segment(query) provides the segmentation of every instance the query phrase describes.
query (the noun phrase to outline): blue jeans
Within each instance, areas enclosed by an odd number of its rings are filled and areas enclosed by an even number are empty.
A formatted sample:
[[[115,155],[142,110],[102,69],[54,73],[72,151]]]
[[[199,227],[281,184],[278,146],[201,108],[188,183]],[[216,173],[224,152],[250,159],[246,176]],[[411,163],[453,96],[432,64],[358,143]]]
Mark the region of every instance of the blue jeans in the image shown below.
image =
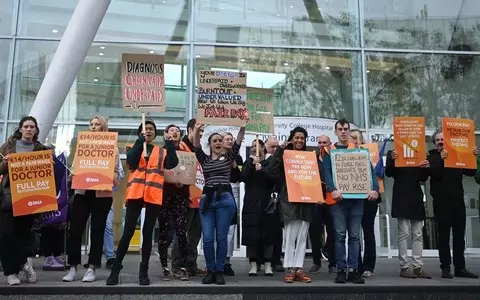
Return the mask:
[[[205,196],[202,196],[199,207],[201,224],[202,225],[203,245],[204,254],[207,266],[207,270],[211,272],[224,272],[224,265],[227,255],[228,245],[228,234],[232,219],[236,211],[236,204],[231,194],[227,192],[223,192],[221,196],[217,200],[215,196],[211,199],[209,207],[205,213],[202,212],[205,200]],[[214,237],[216,233],[216,252],[214,248]]]
[[[114,246],[113,233],[113,207],[111,207],[107,217],[106,225],[104,233],[104,254],[106,259],[115,258]]]
[[[335,234],[335,248],[336,264],[338,269],[346,271],[347,267],[358,271],[358,259],[360,252],[360,234],[364,203],[365,200],[344,199],[330,207],[330,211],[333,219]],[[348,266],[347,264],[345,243],[347,229],[348,231]]]

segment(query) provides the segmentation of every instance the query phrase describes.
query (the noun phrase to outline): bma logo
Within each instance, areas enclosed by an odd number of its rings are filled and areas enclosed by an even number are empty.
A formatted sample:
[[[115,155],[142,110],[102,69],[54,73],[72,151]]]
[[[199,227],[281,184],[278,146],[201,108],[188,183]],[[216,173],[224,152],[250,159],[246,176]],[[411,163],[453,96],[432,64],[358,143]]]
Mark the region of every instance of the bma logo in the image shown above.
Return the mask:
[[[32,207],[33,206],[41,205],[44,203],[40,200],[36,200],[38,201],[30,201],[28,202],[28,206]]]
[[[86,182],[90,183],[91,182],[96,183],[100,181],[98,180],[100,179],[96,178],[87,177],[86,180]]]

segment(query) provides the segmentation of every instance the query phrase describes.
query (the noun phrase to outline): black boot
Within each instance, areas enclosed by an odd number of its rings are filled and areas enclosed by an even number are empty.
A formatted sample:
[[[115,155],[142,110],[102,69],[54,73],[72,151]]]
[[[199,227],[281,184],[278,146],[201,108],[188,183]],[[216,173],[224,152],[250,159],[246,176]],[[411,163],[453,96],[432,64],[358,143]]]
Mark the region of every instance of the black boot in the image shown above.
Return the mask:
[[[149,266],[147,261],[147,263],[142,262],[140,263],[139,274],[139,285],[150,285],[150,281],[148,275],[148,270]]]
[[[118,285],[120,270],[122,269],[122,265],[115,262],[112,267],[111,273],[110,274],[106,281],[106,284],[109,285]]]
[[[207,271],[207,273],[205,277],[203,278],[202,283],[205,284],[211,284],[215,282],[215,273],[211,272],[212,271]]]
[[[225,284],[224,273],[222,272],[216,272],[215,275],[215,284],[219,285],[223,285]]]

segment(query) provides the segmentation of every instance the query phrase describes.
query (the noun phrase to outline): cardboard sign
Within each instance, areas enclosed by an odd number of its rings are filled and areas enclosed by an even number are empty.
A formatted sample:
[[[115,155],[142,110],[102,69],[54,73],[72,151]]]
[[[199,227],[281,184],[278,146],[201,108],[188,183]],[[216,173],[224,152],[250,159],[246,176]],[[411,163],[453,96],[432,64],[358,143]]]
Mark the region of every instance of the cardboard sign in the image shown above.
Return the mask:
[[[374,170],[380,158],[379,155],[379,147],[377,143],[373,143],[371,144],[366,144],[360,145],[360,147],[368,150],[370,155],[370,160]],[[380,193],[384,193],[384,184],[383,179],[377,176],[377,181],[379,185],[379,191]]]
[[[256,134],[274,134],[274,108],[273,89],[247,88],[247,106],[249,121],[246,127],[246,132]]]
[[[206,124],[238,126],[240,127],[246,125],[247,112],[246,103],[247,97],[246,78],[247,74],[237,72],[221,71],[199,70],[198,75],[197,114],[197,120]]]
[[[425,126],[425,121],[424,117],[394,117],[394,150],[399,155],[395,162],[395,167],[414,167],[419,166],[422,161],[426,160],[426,155]]]
[[[473,120],[465,119],[447,118],[443,117],[442,120],[442,127],[444,138],[444,149],[448,152],[448,156],[444,161],[444,166],[449,168],[477,169],[477,157],[471,152],[475,146],[475,125]]]
[[[331,149],[332,173],[335,187],[342,193],[343,198],[348,199],[365,199],[368,197],[368,193],[372,190],[372,178],[370,160],[370,155],[367,149],[358,149]]]
[[[325,203],[321,185],[321,180],[318,167],[317,157],[315,152],[285,150],[283,156],[285,175],[289,202],[308,203]]]
[[[74,174],[72,184],[72,189],[89,190],[105,190],[112,191],[113,185],[114,172],[116,161],[118,132],[79,132],[74,160]]]
[[[187,152],[177,151],[177,155],[179,162],[177,166],[173,169],[165,170],[165,181],[170,183],[174,183],[179,182],[185,185],[194,185],[196,180],[196,173],[198,161],[197,160],[194,153]]]
[[[13,216],[18,216],[36,214],[44,212],[54,211],[58,209],[57,200],[52,151],[48,150],[44,151],[37,151],[33,152],[9,154],[9,159],[8,166],[11,192],[13,211]]]
[[[143,112],[150,111],[166,112],[164,78],[164,57],[158,55],[136,54],[128,54],[124,53],[122,56],[122,66],[121,70],[122,82],[122,90],[123,108],[126,110],[131,110]]]

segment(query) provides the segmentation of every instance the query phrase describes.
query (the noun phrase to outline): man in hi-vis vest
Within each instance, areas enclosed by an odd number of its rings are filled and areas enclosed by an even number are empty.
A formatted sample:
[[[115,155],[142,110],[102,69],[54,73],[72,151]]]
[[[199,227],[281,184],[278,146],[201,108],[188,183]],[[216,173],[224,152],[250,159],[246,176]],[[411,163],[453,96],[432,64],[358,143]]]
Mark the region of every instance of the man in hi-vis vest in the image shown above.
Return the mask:
[[[360,251],[360,238],[361,223],[363,215],[363,208],[365,199],[343,199],[342,194],[334,185],[332,170],[331,156],[327,153],[323,158],[324,177],[327,187],[327,199],[330,198],[335,202],[330,205],[330,212],[332,215],[335,233],[335,253],[338,272],[335,281],[337,283],[342,283],[349,282],[363,284],[365,281],[358,272],[358,259]],[[338,142],[331,146],[332,149],[353,149],[356,145],[349,143],[350,133],[350,125],[347,120],[343,119],[335,122],[335,133],[338,138]],[[373,189],[368,194],[367,201],[375,201],[379,196],[379,187],[375,176],[372,176]],[[348,231],[348,264],[346,257],[346,250],[345,243],[347,229]],[[375,174],[372,166],[372,174]]]

